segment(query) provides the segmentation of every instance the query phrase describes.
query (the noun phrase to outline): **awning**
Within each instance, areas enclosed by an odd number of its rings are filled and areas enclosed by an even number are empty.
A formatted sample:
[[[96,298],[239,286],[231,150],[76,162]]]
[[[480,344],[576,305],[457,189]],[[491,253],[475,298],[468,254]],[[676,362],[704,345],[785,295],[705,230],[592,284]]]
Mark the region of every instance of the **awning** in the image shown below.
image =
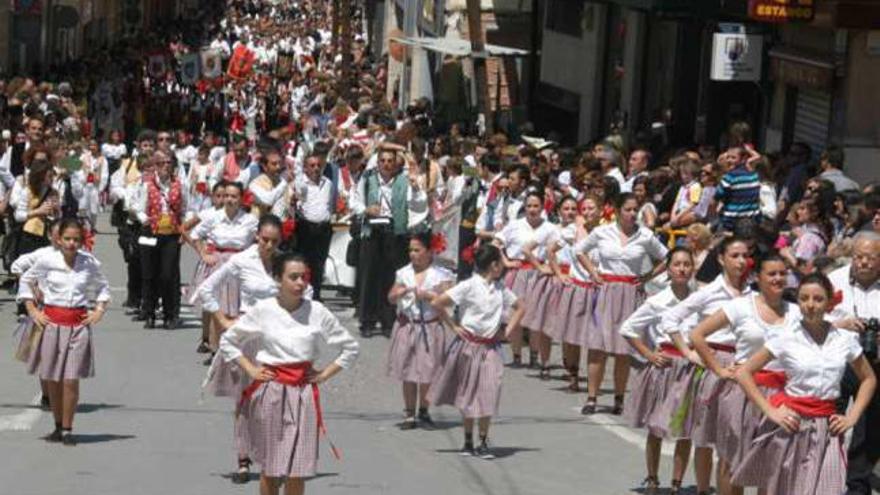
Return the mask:
[[[459,57],[467,57],[472,56],[471,41],[458,38],[403,37],[391,37],[390,39],[405,45],[419,47],[424,49]],[[488,56],[525,56],[530,53],[526,50],[490,44],[485,44],[485,51]]]

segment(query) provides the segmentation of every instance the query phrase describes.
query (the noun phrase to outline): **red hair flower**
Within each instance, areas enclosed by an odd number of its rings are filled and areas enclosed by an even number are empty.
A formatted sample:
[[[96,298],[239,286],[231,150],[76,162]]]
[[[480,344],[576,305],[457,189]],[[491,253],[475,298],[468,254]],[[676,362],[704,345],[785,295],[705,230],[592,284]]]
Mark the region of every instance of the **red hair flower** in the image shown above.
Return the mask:
[[[83,238],[82,245],[85,250],[89,252],[93,252],[95,241],[95,237],[93,229],[83,229]]]
[[[254,201],[254,197],[253,193],[249,190],[245,190],[242,196],[241,203],[244,208],[252,208]]]
[[[196,184],[196,188],[195,188],[197,193],[204,195],[208,194],[208,190],[207,183],[202,181]]]
[[[470,265],[474,263],[475,245],[477,244],[475,243],[468,246],[462,250],[461,257],[462,261]]]
[[[834,309],[837,306],[843,301],[843,294],[842,290],[838,290],[833,293],[832,298],[829,304],[830,304],[829,311]]]
[[[89,173],[87,176],[86,182],[89,184],[93,184],[96,182],[96,178],[94,173]]]
[[[296,221],[292,218],[288,218],[283,222],[282,227],[282,239],[287,242],[293,235],[296,229]]]
[[[746,258],[746,265],[742,274],[741,279],[741,284],[745,284],[748,280],[755,266],[755,260],[751,257]]]
[[[442,233],[438,232],[433,234],[431,238],[430,244],[430,248],[433,253],[437,254],[441,253],[445,251],[447,247],[447,242],[445,237]]]

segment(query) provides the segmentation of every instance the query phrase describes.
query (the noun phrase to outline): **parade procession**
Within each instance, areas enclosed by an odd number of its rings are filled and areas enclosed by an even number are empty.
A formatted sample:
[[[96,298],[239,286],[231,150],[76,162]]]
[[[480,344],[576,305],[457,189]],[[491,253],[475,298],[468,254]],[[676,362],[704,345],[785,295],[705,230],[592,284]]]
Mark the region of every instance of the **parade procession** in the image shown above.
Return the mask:
[[[3,324],[0,359],[0,493],[13,495],[134,493],[409,494],[869,495],[880,488],[880,393],[876,393],[880,357],[880,99],[880,2],[808,0],[537,0],[531,3],[470,0],[141,0],[109,1],[15,0],[0,7],[0,308]]]

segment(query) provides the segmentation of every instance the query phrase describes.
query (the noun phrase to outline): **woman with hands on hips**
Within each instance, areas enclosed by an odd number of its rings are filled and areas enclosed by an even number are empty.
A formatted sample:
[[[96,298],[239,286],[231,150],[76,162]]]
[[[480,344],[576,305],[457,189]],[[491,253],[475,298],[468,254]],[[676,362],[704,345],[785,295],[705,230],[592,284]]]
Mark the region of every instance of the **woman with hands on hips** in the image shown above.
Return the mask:
[[[864,412],[876,388],[876,377],[861,348],[856,334],[839,329],[824,319],[832,304],[833,286],[823,274],[810,274],[801,279],[797,294],[798,303],[802,317],[789,331],[782,332],[768,339],[762,348],[737,370],[735,377],[751,401],[758,406],[766,417],[732,474],[732,482],[741,486],[758,486],[773,494],[837,495],[846,491],[846,455],[843,446],[843,434],[853,426]],[[775,359],[787,376],[784,390],[768,398],[763,395],[753,375]],[[838,414],[834,401],[839,397],[841,380],[848,364],[861,382],[856,397],[846,414]]]

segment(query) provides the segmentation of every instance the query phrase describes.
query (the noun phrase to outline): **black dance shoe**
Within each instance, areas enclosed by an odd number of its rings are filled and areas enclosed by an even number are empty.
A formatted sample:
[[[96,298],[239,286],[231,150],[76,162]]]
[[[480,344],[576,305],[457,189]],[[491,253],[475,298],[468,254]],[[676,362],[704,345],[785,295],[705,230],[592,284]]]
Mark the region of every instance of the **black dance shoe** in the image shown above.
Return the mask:
[[[155,318],[153,317],[147,317],[146,316],[145,321],[143,328],[146,329],[152,329],[156,328]]]
[[[164,328],[167,330],[174,330],[180,327],[181,326],[181,322],[179,318],[174,317],[174,318],[165,319],[164,322]]]
[[[42,393],[40,403],[42,411],[43,410],[49,410],[50,408],[50,403],[48,395]]]
[[[250,481],[250,470],[251,460],[248,458],[244,459],[240,459],[238,462],[238,468],[237,472],[233,473],[231,479],[234,484],[244,484]]]
[[[495,455],[489,447],[487,441],[483,440],[480,444],[474,451],[475,456],[485,460],[491,460],[495,459]]]
[[[435,425],[432,418],[429,413],[427,408],[420,408],[418,414],[417,419],[419,426],[424,429],[432,429]]]
[[[210,353],[211,349],[209,348],[207,343],[203,341],[200,341],[199,345],[196,350],[197,353],[202,354]]]
[[[75,438],[71,431],[67,430],[62,432],[62,436],[61,443],[66,446],[75,446],[77,443]]]
[[[459,455],[467,457],[473,456],[474,454],[474,448],[472,443],[466,442],[460,451],[459,450]]]
[[[592,415],[596,413],[597,406],[597,402],[596,398],[588,398],[586,404],[582,407],[581,412],[582,415]]]
[[[624,395],[616,395],[614,398],[614,406],[611,411],[611,414],[619,416],[623,414],[624,406]]]
[[[56,428],[54,431],[43,437],[44,440],[51,443],[57,443],[61,442],[63,438],[62,434],[62,430]]]

